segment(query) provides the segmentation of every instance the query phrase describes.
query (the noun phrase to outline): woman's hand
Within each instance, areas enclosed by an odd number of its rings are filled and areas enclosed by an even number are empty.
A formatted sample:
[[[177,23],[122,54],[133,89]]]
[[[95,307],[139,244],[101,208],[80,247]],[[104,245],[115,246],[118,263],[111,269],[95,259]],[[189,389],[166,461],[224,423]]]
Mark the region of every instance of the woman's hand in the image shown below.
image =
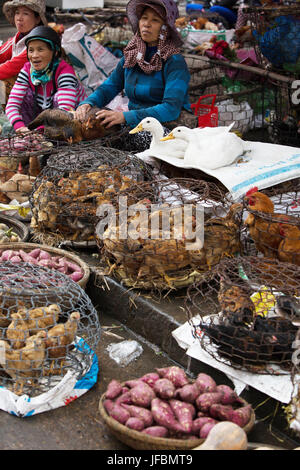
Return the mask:
[[[74,113],[74,119],[77,119],[81,121],[84,121],[85,118],[87,113],[91,107],[91,105],[89,104],[82,104],[84,105],[79,105]]]
[[[103,109],[103,110],[98,111],[96,114],[97,119],[100,119],[102,124],[107,128],[109,128],[113,126],[114,125],[125,123],[125,118],[123,112],[108,110]]]
[[[18,134],[25,134],[30,132],[30,131],[27,127],[24,126],[19,128],[16,130],[17,135]]]

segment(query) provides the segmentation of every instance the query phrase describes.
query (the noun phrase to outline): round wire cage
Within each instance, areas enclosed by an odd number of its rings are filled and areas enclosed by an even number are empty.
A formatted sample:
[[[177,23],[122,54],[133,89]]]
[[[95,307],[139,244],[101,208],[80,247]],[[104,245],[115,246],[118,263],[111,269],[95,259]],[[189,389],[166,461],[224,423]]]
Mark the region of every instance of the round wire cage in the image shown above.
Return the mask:
[[[219,265],[212,269],[202,281],[191,286],[188,290],[185,303],[187,315],[194,335],[199,339],[201,347],[213,357],[216,361],[224,363],[234,368],[255,373],[272,375],[289,374],[293,368],[293,346],[299,326],[299,317],[300,269],[291,264],[249,256],[223,259]]]
[[[225,256],[233,256],[240,251],[239,241],[240,213],[242,208],[241,204],[234,204],[224,196],[221,199],[221,192],[217,185],[205,181],[180,178],[174,179],[157,179],[153,181],[133,185],[126,194],[132,203],[122,200],[118,209],[104,219],[100,219],[96,228],[96,240],[100,251],[111,273],[129,287],[158,290],[178,289],[191,284]]]
[[[272,68],[286,74],[296,75],[300,73],[300,24],[299,20],[300,8],[298,2],[290,1],[289,4],[281,5],[269,5],[248,7],[246,10],[248,14],[252,28],[252,32],[255,42],[256,53],[261,65],[265,68]]]
[[[246,194],[243,201],[243,212],[244,226],[241,232],[241,238],[244,248],[244,254],[258,254],[268,257],[277,259],[282,262],[288,262],[300,265],[300,188],[298,178],[264,190],[259,191],[256,187],[249,190]]]
[[[75,146],[59,153],[51,155],[41,173],[36,179],[30,198],[32,213],[31,226],[34,233],[34,239],[52,245],[68,242],[72,244],[87,244],[94,241],[94,226],[96,222],[96,214],[98,206],[103,203],[113,203],[120,191],[127,190],[136,181],[143,181],[151,176],[151,168],[135,156],[120,150],[90,144],[83,146]]]
[[[0,263],[0,364],[1,368],[0,379],[1,386],[19,395],[25,393],[30,396],[35,396],[48,391],[57,385],[67,373],[72,374],[78,381],[89,371],[95,357],[94,349],[99,342],[101,330],[98,315],[89,298],[82,288],[63,274],[56,271],[26,263],[18,265],[9,261]]]

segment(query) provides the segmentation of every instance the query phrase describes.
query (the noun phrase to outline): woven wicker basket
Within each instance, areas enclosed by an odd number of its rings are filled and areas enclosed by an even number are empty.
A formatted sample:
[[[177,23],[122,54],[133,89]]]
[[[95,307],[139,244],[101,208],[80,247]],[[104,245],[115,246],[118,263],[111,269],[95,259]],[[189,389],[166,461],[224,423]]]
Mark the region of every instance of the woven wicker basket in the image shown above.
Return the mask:
[[[103,405],[103,401],[105,400],[105,392],[101,397],[99,403],[99,412],[105,423],[108,427],[112,435],[127,446],[136,450],[187,450],[192,449],[204,443],[205,439],[181,439],[167,438],[153,437],[128,428],[109,416],[106,411]],[[253,410],[250,420],[244,428],[243,428],[246,433],[250,432],[255,423],[255,414]],[[244,405],[248,404],[244,399]]]
[[[80,280],[76,282],[83,290],[86,286],[90,276],[90,270],[88,265],[79,257],[67,251],[49,246],[47,245],[43,245],[31,243],[27,243],[17,242],[19,243],[0,244],[0,248],[5,250],[6,249],[18,250],[21,249],[25,251],[25,252],[29,252],[35,248],[39,248],[42,250],[49,252],[49,254],[54,256],[56,255],[67,258],[71,261],[79,265],[83,272],[83,276]]]
[[[6,224],[9,228],[13,228],[13,231],[19,236],[20,240],[20,241],[25,242],[28,240],[29,236],[29,229],[27,225],[15,218],[10,216],[0,214],[0,223],[2,223]],[[11,242],[8,246],[10,250],[12,246]],[[4,246],[5,245],[0,243],[0,248]]]

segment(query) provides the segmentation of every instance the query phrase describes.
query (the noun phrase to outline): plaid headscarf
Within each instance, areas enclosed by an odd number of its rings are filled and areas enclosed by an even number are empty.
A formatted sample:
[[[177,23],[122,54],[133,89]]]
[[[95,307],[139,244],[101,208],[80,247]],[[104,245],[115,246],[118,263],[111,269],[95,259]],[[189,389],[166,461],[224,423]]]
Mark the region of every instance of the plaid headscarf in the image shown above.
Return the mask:
[[[175,45],[174,42],[168,33],[168,28],[166,25],[162,25],[158,41],[157,50],[151,58],[149,62],[145,61],[145,55],[147,47],[146,43],[142,39],[138,30],[132,39],[124,49],[123,51],[125,59],[124,64],[124,68],[131,68],[138,64],[141,69],[148,75],[154,71],[158,71],[162,69],[162,60],[166,60],[174,54],[180,53],[180,48]]]

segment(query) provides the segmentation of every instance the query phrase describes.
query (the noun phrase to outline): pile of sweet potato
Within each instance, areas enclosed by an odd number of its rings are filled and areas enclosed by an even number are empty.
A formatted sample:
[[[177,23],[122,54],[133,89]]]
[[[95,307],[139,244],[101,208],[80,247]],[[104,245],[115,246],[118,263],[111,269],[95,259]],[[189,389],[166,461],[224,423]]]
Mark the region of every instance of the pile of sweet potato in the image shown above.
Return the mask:
[[[213,378],[206,374],[200,373],[192,384],[182,368],[175,366],[159,369],[134,380],[128,380],[124,385],[113,379],[108,385],[103,405],[108,415],[127,427],[154,437],[167,437],[181,439],[193,439],[206,438],[211,429],[220,421],[230,421],[244,428],[251,418],[252,410],[251,405],[246,405],[228,385],[217,385]]]

